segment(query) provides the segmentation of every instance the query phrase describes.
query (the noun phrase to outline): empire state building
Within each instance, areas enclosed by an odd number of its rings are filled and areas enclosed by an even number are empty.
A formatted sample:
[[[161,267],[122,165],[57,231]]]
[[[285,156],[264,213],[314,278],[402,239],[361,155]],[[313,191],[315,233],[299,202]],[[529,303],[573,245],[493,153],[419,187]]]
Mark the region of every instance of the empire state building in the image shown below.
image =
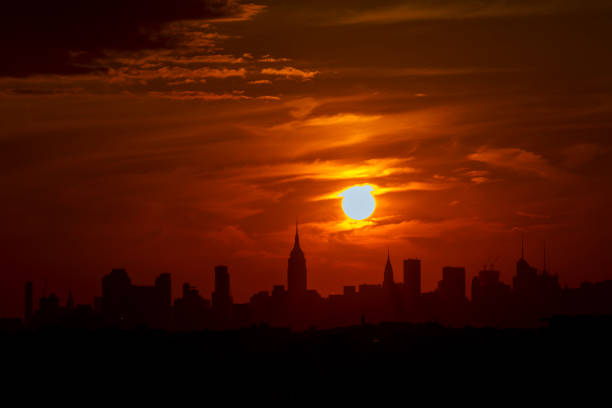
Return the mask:
[[[290,296],[305,294],[307,287],[307,274],[305,257],[303,252],[300,247],[298,230],[296,222],[296,229],[294,245],[288,260],[288,270],[287,274],[288,278],[288,292]]]

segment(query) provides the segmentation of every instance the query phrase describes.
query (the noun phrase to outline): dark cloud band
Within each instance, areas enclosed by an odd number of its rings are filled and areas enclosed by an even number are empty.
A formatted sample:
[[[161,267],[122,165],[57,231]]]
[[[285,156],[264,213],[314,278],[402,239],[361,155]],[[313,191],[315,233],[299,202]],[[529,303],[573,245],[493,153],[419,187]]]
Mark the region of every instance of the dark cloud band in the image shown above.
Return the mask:
[[[168,23],[185,20],[225,18],[240,15],[242,11],[242,5],[233,0],[129,0],[94,0],[90,1],[72,0],[49,0],[13,1],[1,6],[0,21],[0,43],[5,61],[0,67],[0,76],[26,76],[45,73],[66,74],[89,72],[96,69],[89,63],[105,50],[122,50],[126,51],[169,46],[172,40],[163,34],[161,28]]]

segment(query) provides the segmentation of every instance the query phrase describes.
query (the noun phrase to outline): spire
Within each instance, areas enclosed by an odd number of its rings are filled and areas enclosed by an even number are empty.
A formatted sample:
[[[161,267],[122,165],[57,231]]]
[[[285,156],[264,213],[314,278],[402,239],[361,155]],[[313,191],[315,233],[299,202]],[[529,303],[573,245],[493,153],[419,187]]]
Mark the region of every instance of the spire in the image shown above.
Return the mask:
[[[525,245],[524,234],[522,234],[521,237],[521,259],[524,259]]]
[[[294,248],[300,248],[299,240],[298,223],[297,216],[296,218],[296,229],[294,243]]]
[[[383,284],[383,287],[389,288],[393,286],[393,272],[391,263],[390,258],[390,251],[388,248],[388,256],[385,268]]]

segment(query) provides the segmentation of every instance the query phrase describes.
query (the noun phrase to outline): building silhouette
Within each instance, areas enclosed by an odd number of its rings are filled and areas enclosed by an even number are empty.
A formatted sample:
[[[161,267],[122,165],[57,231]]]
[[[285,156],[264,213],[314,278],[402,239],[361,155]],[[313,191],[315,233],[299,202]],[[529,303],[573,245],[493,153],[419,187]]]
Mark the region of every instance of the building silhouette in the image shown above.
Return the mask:
[[[383,288],[387,290],[388,291],[392,290],[394,286],[393,271],[390,259],[390,254],[388,250],[388,255],[385,267],[383,281]]]
[[[288,260],[287,278],[288,292],[289,296],[296,298],[304,296],[307,290],[307,273],[305,256],[300,246],[298,227],[296,221],[296,229],[295,233],[294,244]]]
[[[39,308],[38,312],[40,321],[44,322],[47,324],[54,324],[58,322],[60,317],[60,308],[59,299],[56,294],[52,292],[48,296],[44,296],[39,299]]]
[[[121,321],[127,319],[130,307],[132,282],[124,269],[113,269],[110,274],[103,276],[102,281],[101,313],[110,321]]]
[[[286,327],[300,331],[313,327],[332,328],[340,326],[387,322],[434,322],[453,327],[463,327],[467,325],[497,327],[537,327],[542,325],[543,320],[559,314],[567,315],[612,313],[612,280],[593,284],[585,283],[579,288],[561,290],[557,276],[550,273],[546,253],[541,272],[526,261],[524,241],[511,286],[501,281],[499,271],[492,266],[485,266],[471,281],[471,302],[466,297],[466,270],[462,267],[444,267],[436,290],[423,293],[421,289],[421,259],[407,259],[403,261],[403,283],[394,283],[393,270],[388,250],[382,279],[378,282],[344,286],[341,294],[332,294],[324,298],[315,290],[308,290],[306,284],[306,259],[300,246],[299,233],[296,225],[294,244],[288,260],[287,279],[289,285],[274,285],[270,291],[262,290],[252,295],[248,303],[234,303],[231,295],[230,274],[226,265],[214,266],[214,289],[211,295],[212,301],[204,297],[188,283],[182,284],[182,295],[172,303],[172,279],[169,273],[160,274],[152,285],[134,285],[125,269],[114,269],[102,278],[102,295],[94,298],[94,307],[75,304],[70,290],[64,307],[54,293],[40,298],[38,310],[34,311],[32,283],[28,281],[24,287],[24,322],[29,327],[60,325],[71,327],[91,327],[148,328],[187,331],[214,329],[235,329],[249,326]]]
[[[517,262],[516,267],[516,275],[513,279],[513,288],[515,300],[516,313],[520,316],[518,320],[527,321],[531,316],[531,319],[538,319],[544,316],[550,315],[559,309],[560,295],[561,290],[558,280],[558,276],[550,274],[546,269],[546,254],[544,251],[544,264],[542,273],[538,273],[537,269],[529,264],[525,258],[525,244],[522,240],[521,257]]]
[[[169,328],[171,319],[171,276],[167,273],[159,275],[153,286],[133,285],[125,269],[113,269],[110,274],[103,277],[102,282],[101,312],[107,322],[122,323],[127,322],[137,325],[143,325],[155,328]]]
[[[534,299],[537,295],[537,289],[539,285],[538,280],[538,271],[527,262],[525,258],[525,245],[524,240],[522,240],[521,247],[521,258],[517,261],[516,268],[516,275],[513,279],[513,286],[517,295],[525,299]]]
[[[202,297],[197,289],[188,283],[184,283],[182,287],[182,297],[175,300],[174,305],[174,327],[176,330],[189,331],[202,330],[210,325],[211,313],[211,301]]]
[[[233,301],[230,292],[230,277],[227,266],[223,265],[219,265],[214,267],[214,285],[215,289],[212,295],[212,310],[215,320],[215,324],[219,327],[228,327],[231,318]]]
[[[488,326],[493,326],[495,327],[508,325],[510,317],[508,311],[514,308],[511,287],[500,281],[500,275],[499,271],[493,269],[489,269],[485,266],[472,281],[471,291],[472,299],[473,318],[477,321]]]
[[[421,261],[418,259],[406,259],[403,263],[404,287],[407,295],[410,299],[414,299],[418,298],[421,294]]]
[[[465,300],[466,288],[466,272],[464,267],[443,267],[443,279],[439,283],[439,289],[442,300],[451,303],[460,303]]]

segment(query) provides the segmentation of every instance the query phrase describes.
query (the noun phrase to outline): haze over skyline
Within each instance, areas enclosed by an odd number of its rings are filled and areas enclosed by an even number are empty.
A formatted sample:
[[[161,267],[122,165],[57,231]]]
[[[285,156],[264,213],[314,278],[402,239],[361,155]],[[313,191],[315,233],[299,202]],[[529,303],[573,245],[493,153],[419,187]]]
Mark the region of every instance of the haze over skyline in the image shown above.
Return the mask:
[[[0,66],[0,195],[1,233],[0,316],[21,315],[23,282],[29,280],[64,299],[71,288],[77,303],[86,303],[100,290],[99,278],[113,268],[126,268],[135,282],[148,282],[161,273],[170,272],[175,282],[189,282],[208,294],[213,288],[213,265],[230,265],[233,299],[242,303],[256,292],[284,281],[296,215],[299,219],[301,244],[308,261],[308,285],[324,295],[341,292],[343,286],[380,281],[388,248],[397,275],[403,258],[422,258],[423,291],[434,289],[444,265],[465,266],[468,281],[494,259],[504,282],[510,282],[519,255],[521,234],[526,236],[528,262],[541,269],[545,244],[552,270],[569,286],[612,278],[611,230],[612,62],[608,39],[612,37],[612,6],[606,1],[490,1],[377,1],[300,2],[260,1],[250,4],[233,1],[194,0],[141,2],[95,1],[89,6],[66,0],[49,5],[40,1],[6,6],[0,30],[6,61]],[[373,185],[376,211],[364,221],[350,221],[342,211],[340,192],[353,185]]]

